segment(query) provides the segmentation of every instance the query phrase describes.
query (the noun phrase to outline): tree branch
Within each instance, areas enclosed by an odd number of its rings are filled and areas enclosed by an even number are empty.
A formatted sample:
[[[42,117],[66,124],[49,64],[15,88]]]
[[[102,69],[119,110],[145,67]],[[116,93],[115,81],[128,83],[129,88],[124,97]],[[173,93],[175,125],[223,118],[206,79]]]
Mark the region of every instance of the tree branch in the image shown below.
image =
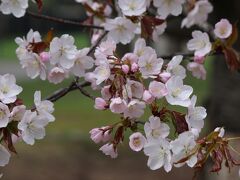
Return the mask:
[[[104,27],[100,26],[92,25],[85,24],[81,22],[74,21],[60,18],[50,16],[36,13],[29,11],[27,11],[26,14],[34,18],[41,19],[54,22],[64,24],[68,24],[78,26],[83,28],[98,29],[102,29],[103,31]]]

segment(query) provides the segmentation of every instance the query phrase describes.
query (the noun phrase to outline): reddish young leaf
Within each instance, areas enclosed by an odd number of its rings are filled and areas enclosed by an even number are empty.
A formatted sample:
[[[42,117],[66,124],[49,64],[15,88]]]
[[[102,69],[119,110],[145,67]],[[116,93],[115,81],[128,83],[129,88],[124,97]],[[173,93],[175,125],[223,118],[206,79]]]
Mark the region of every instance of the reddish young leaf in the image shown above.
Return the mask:
[[[144,16],[141,21],[141,31],[142,29],[141,33],[142,32],[141,36],[145,38],[147,38],[151,37],[155,27],[160,25],[164,23],[166,21],[161,19],[160,19],[150,16]]]
[[[173,115],[176,126],[176,130],[178,134],[180,134],[186,131],[188,131],[188,125],[185,119],[185,115],[178,112],[173,111],[172,114]]]
[[[225,47],[223,50],[223,52],[225,56],[227,65],[228,65],[228,67],[231,71],[235,71],[240,69],[240,58],[238,52],[233,49],[234,48],[229,47]]]
[[[232,47],[235,42],[236,42],[238,38],[238,34],[237,21],[233,26],[233,28],[231,36],[227,39],[226,43],[228,47]]]

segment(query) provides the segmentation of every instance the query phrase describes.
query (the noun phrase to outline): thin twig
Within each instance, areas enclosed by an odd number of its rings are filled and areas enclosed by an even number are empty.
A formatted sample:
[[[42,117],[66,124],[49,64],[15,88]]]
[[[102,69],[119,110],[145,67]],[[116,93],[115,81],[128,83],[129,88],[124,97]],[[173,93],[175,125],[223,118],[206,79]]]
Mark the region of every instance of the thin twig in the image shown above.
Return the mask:
[[[55,17],[50,16],[36,13],[29,11],[27,11],[26,14],[32,17],[39,19],[41,19],[50,21],[63,24],[68,24],[77,26],[85,28],[98,29],[103,29],[105,28],[101,26],[91,25],[85,24],[81,22],[74,21],[61,18]]]

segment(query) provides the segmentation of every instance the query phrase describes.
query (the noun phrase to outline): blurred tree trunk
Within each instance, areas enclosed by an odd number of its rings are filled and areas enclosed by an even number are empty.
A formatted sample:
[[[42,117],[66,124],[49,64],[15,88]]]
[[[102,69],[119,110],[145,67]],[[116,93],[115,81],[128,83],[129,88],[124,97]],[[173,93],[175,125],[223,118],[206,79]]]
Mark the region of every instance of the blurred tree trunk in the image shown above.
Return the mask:
[[[211,130],[218,126],[219,127],[225,127],[227,132],[236,136],[240,133],[240,73],[231,73],[228,69],[224,58],[218,57],[214,60],[213,67],[213,76],[211,87],[211,96],[209,97],[208,110],[208,114],[210,126]],[[233,23],[239,20],[240,14],[239,10],[240,4],[240,0],[235,0],[231,1],[217,1],[213,2],[215,7],[214,14],[211,18],[212,24],[216,23],[215,19],[219,20],[221,18],[227,18]],[[209,168],[204,172],[208,172],[200,179],[211,180],[217,180],[238,179],[238,168],[234,170],[231,174],[225,169],[218,175],[209,175]],[[239,51],[239,41],[236,46]]]

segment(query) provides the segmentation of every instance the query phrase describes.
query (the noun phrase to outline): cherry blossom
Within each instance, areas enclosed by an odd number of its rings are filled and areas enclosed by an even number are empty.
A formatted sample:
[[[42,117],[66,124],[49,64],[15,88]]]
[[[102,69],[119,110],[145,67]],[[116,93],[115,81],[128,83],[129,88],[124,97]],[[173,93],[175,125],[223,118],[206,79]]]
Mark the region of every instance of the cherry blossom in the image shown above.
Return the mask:
[[[132,150],[138,152],[142,150],[144,146],[147,141],[145,137],[139,132],[135,132],[137,133],[133,133],[129,138],[129,145]]]
[[[192,87],[191,86],[183,85],[183,80],[178,76],[173,76],[167,81],[166,85],[167,91],[168,89],[168,94],[165,96],[168,103],[172,105],[177,105],[185,107],[188,107],[190,104],[191,103],[189,98],[193,91]]]
[[[18,129],[21,130],[21,134],[23,139],[27,144],[32,145],[35,143],[35,139],[43,139],[45,135],[45,127],[48,123],[48,120],[47,120],[42,116],[37,115],[36,111],[32,112],[29,110],[27,110],[24,115],[22,119],[19,123],[18,125]]]
[[[101,128],[96,128],[92,129],[89,133],[91,134],[91,139],[96,143],[105,142],[109,141],[111,137],[110,134],[109,130],[104,130],[108,128],[109,127],[103,127]]]
[[[60,83],[68,76],[68,72],[66,71],[62,68],[58,67],[53,67],[55,68],[51,69],[48,75],[48,78],[49,82],[56,84]]]
[[[144,110],[146,106],[145,103],[136,99],[135,99],[131,101],[130,101],[127,106],[126,110],[124,112],[124,117],[134,118],[138,118],[142,116],[144,114]]]
[[[107,105],[106,101],[102,98],[99,98],[99,97],[95,99],[95,106],[94,104],[95,109],[102,110],[106,109]]]
[[[204,33],[200,31],[193,31],[192,35],[193,39],[190,40],[187,44],[188,49],[191,51],[195,51],[195,56],[199,56],[202,57],[206,55],[211,51],[212,47],[212,45],[209,39],[209,38],[208,34],[204,32]]]
[[[69,69],[74,66],[74,63],[76,59],[76,55],[77,51],[76,47],[74,44],[74,38],[71,36],[67,34],[65,34],[60,37],[61,38],[56,37],[51,41],[50,46],[50,56],[51,54],[50,63],[54,65],[56,65],[57,64],[64,68]]]
[[[0,6],[0,11],[4,14],[9,15],[7,14],[12,14],[16,17],[19,18],[25,15],[26,10],[28,7],[28,0],[2,0]]]
[[[110,106],[110,110],[114,113],[122,113],[127,109],[127,105],[126,101],[122,99],[119,97],[117,98],[112,98],[111,101]]]
[[[8,164],[10,159],[11,154],[10,154],[4,146],[0,144],[0,166],[2,166],[2,167]]]
[[[183,80],[186,76],[186,72],[185,68],[181,65],[180,66],[181,61],[182,63],[183,57],[182,55],[177,55],[179,56],[174,56],[168,64],[167,67],[166,72],[167,72],[174,76],[178,76],[182,78]],[[167,80],[169,76],[165,77],[167,76],[163,77],[164,78],[167,78]],[[163,74],[161,75],[163,76]],[[166,75],[165,73],[164,75]]]
[[[119,6],[121,9],[124,15],[129,16],[138,16],[142,14],[146,11],[147,1],[145,0],[119,0],[118,2]]]
[[[109,37],[113,39],[116,43],[128,44],[133,39],[135,35],[134,32],[136,29],[136,25],[134,24],[129,20],[125,18],[121,17],[118,17],[114,19],[107,19],[105,24],[104,26],[107,31],[109,31],[108,36]]]
[[[159,14],[161,18],[165,19],[167,16],[171,14],[172,15],[177,16],[181,14],[182,12],[182,6],[185,1],[186,0],[153,0],[153,3],[156,8],[158,8],[158,14]]]
[[[225,39],[229,37],[232,33],[232,28],[233,30],[232,24],[226,19],[222,19],[217,23],[215,25],[214,33],[218,38],[223,39]]]
[[[106,155],[108,155],[112,158],[117,158],[118,154],[116,150],[116,148],[115,150],[113,144],[106,144],[102,146],[99,150],[101,151]]]
[[[150,117],[149,118],[149,122],[146,122],[144,126],[144,130],[147,138],[154,139],[165,138],[169,135],[170,131],[170,129],[168,125],[164,123],[161,122],[159,117],[156,117],[152,116]]]
[[[155,170],[160,169],[158,168],[164,167],[165,171],[168,172],[172,169],[171,158],[170,143],[166,140],[161,138],[157,140],[156,139],[152,139],[148,140],[144,147],[144,151],[145,155],[149,156],[147,165],[148,165],[150,169]]]
[[[163,83],[155,81],[152,81],[149,86],[149,91],[154,97],[158,98],[158,99],[163,97],[168,94],[168,92],[165,85]]]
[[[206,71],[204,65],[194,62],[190,62],[189,64],[188,62],[187,68],[190,72],[191,71],[193,76],[199,79],[205,80],[206,78]]]
[[[3,103],[7,104],[15,102],[17,98],[16,96],[22,92],[22,87],[16,85],[16,79],[14,75],[8,74],[4,74],[6,75],[0,75],[0,99]]]
[[[0,128],[6,127],[8,125],[10,118],[9,120],[10,116],[10,111],[8,107],[8,106],[0,102]]]
[[[207,20],[209,12],[210,14],[213,10],[213,7],[211,3],[207,0],[200,0],[196,2],[193,9],[189,12],[188,11],[187,17],[183,19],[181,26],[181,27],[185,27],[189,28],[194,25],[197,25],[202,26]]]

